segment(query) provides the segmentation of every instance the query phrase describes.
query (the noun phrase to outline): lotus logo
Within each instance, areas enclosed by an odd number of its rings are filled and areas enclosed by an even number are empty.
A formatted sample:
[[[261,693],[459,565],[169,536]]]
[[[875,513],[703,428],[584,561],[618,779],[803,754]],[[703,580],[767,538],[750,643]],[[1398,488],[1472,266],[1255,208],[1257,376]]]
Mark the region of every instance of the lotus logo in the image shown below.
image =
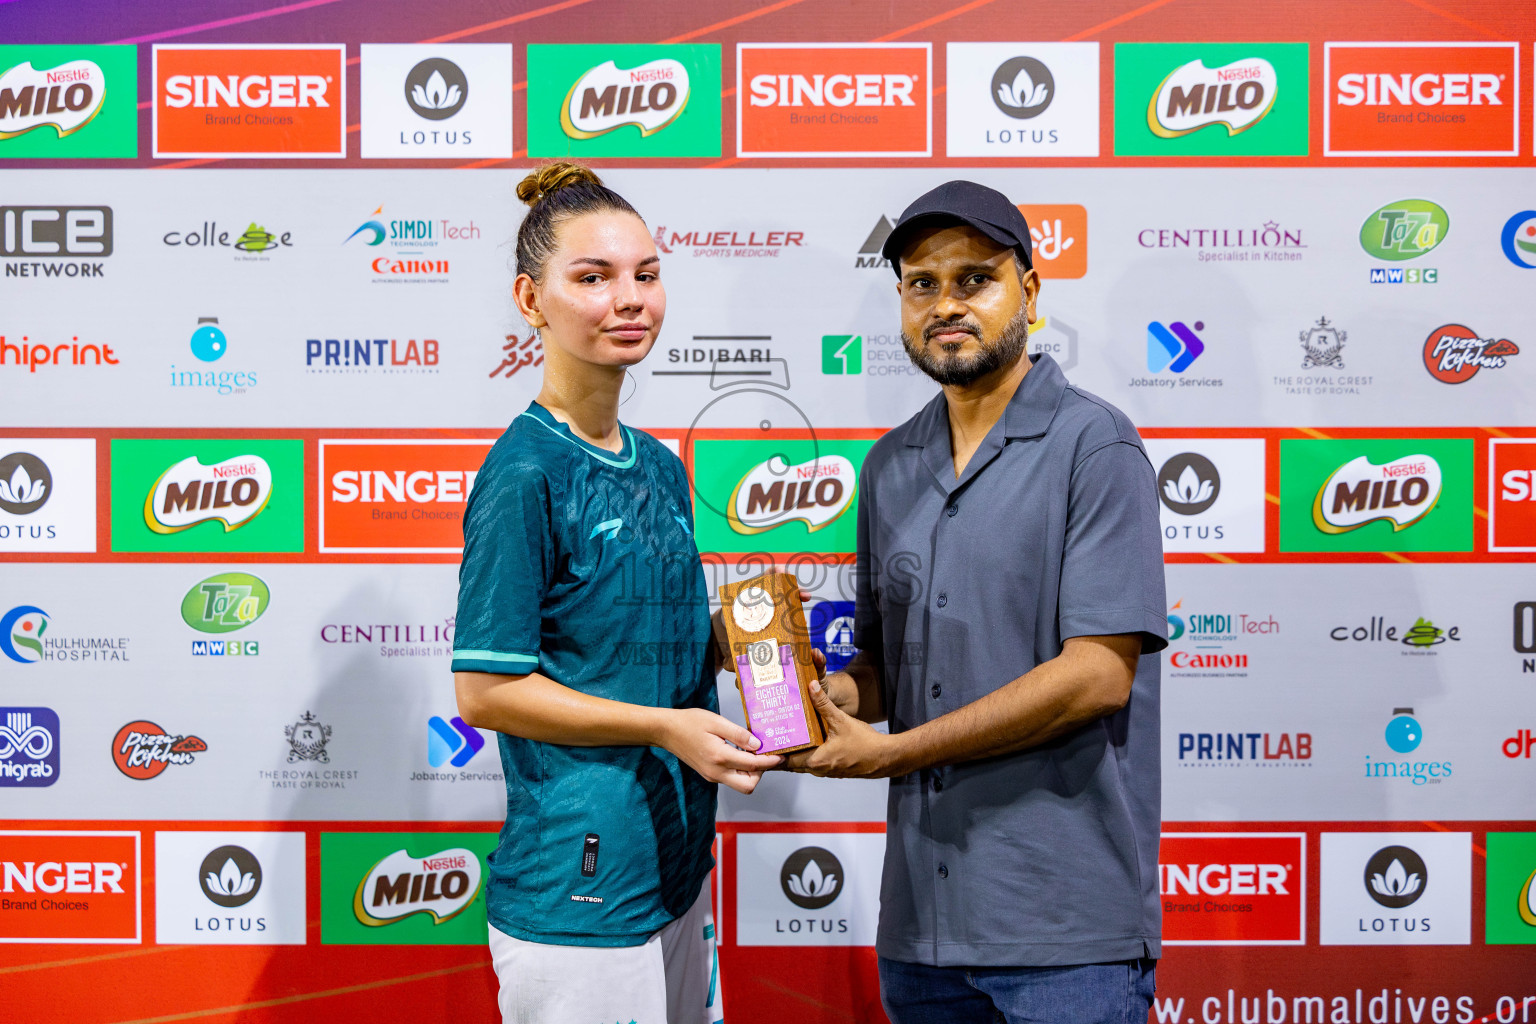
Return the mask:
[[[225,532],[230,532],[249,522],[265,508],[272,491],[272,473],[267,461],[256,455],[239,455],[211,465],[203,465],[195,455],[182,460],[171,467],[157,479],[145,501],[144,520],[149,529],[158,534],[177,533],[203,522],[214,521],[222,523]]]
[[[810,533],[826,528],[852,506],[857,484],[857,473],[851,461],[843,456],[829,455],[791,466],[782,456],[776,455],[752,467],[736,485],[729,499],[727,517],[731,529],[742,534],[761,533],[795,520],[804,522]]]
[[[1421,857],[1413,850],[1404,846],[1390,846],[1377,851],[1368,861],[1365,868],[1365,885],[1368,893],[1377,904],[1393,909],[1400,909],[1411,905],[1421,897],[1427,885],[1427,868]]]
[[[1180,137],[1211,125],[1224,125],[1230,137],[1251,128],[1269,112],[1276,99],[1278,79],[1273,65],[1263,58],[1251,57],[1216,68],[1208,68],[1198,59],[1175,69],[1160,84],[1150,100],[1147,113],[1148,128],[1161,138]]]
[[[205,896],[216,905],[227,908],[238,907],[250,902],[259,892],[262,882],[262,871],[259,861],[245,848],[234,845],[226,845],[211,851],[203,860],[199,869],[199,884]]]
[[[1394,532],[1404,529],[1423,519],[1435,506],[1441,493],[1442,475],[1438,462],[1429,456],[1416,453],[1377,466],[1367,456],[1359,456],[1330,474],[1318,491],[1313,508],[1313,524],[1326,534],[1343,534],[1379,520],[1391,521]]]
[[[562,105],[561,124],[565,133],[572,138],[587,139],[606,134],[626,125],[638,127],[642,138],[664,129],[681,115],[689,100],[689,75],[684,65],[675,59],[659,58],[629,69],[619,69],[612,59],[588,70],[573,84]]]
[[[45,463],[35,455],[25,452],[14,452],[0,459],[0,509],[13,515],[26,515],[38,510],[47,502],[52,490],[51,474]]]
[[[41,127],[52,127],[60,138],[70,135],[84,127],[100,112],[105,93],[105,76],[100,67],[92,61],[82,59],[67,62],[51,68],[37,69],[28,61],[7,69],[0,77],[0,139],[13,137]]]
[[[415,914],[428,914],[434,925],[445,923],[466,910],[480,893],[482,872],[480,857],[469,849],[453,848],[421,858],[412,857],[403,849],[395,851],[374,865],[364,876],[354,894],[353,909],[357,922],[372,927],[386,926]]]
[[[1016,119],[1029,119],[1043,113],[1049,106],[1055,92],[1054,78],[1048,67],[1034,57],[1020,56],[1006,61],[995,71],[991,85],[993,101],[1001,112]]]
[[[1220,493],[1220,476],[1214,463],[1199,453],[1186,452],[1174,456],[1165,462],[1158,475],[1159,496],[1164,506],[1177,515],[1195,515],[1206,511],[1214,504]]]
[[[25,664],[40,662],[43,657],[42,635],[47,630],[50,620],[48,614],[38,607],[24,605],[13,608],[0,618],[0,648],[11,660]]]
[[[781,886],[786,897],[799,908],[810,910],[819,910],[831,904],[840,893],[843,882],[843,868],[837,857],[825,848],[811,846],[799,849],[786,860],[781,870]]]
[[[408,103],[417,114],[430,120],[443,120],[451,117],[460,111],[467,100],[468,86],[466,77],[460,68],[452,62],[441,58],[430,58],[417,64],[405,78],[405,95]]]

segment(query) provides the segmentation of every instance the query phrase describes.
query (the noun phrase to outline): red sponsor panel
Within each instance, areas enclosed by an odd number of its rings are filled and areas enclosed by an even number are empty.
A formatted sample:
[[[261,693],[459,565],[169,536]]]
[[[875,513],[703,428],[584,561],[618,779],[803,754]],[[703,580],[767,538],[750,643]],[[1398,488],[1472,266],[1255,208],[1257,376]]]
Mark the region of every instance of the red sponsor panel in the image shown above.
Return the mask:
[[[766,44],[738,43],[737,102],[737,156],[812,157],[927,156],[931,154],[931,45],[926,43],[870,44]]]
[[[1159,857],[1159,889],[1163,907],[1164,943],[1174,945],[1299,945],[1305,942],[1306,837],[1304,833],[1163,833]]]
[[[1325,47],[1326,96],[1324,138],[1326,156],[1517,156],[1520,96],[1517,43],[1328,43]]]
[[[1490,442],[1489,465],[1489,551],[1536,552],[1536,439],[1495,439]]]
[[[320,551],[333,553],[458,553],[463,549],[463,514],[477,473],[494,442],[490,440],[396,440],[320,440]]]
[[[0,831],[0,943],[138,943],[141,936],[139,877],[140,832],[54,831]]]
[[[345,45],[216,45],[194,46],[166,44],[153,47],[153,152],[155,157],[219,157],[310,158],[346,156],[345,93]]]

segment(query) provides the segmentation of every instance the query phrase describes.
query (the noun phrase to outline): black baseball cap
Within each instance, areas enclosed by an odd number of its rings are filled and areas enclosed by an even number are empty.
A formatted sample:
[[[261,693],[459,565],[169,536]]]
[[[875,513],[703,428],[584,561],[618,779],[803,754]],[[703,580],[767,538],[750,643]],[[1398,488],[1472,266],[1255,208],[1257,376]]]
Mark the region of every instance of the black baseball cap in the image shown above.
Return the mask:
[[[1028,224],[1018,207],[999,191],[968,180],[951,180],[922,195],[905,209],[880,250],[899,277],[898,258],[914,231],[923,227],[937,226],[947,221],[967,224],[999,244],[1013,248],[1024,269],[1032,269],[1032,247]]]

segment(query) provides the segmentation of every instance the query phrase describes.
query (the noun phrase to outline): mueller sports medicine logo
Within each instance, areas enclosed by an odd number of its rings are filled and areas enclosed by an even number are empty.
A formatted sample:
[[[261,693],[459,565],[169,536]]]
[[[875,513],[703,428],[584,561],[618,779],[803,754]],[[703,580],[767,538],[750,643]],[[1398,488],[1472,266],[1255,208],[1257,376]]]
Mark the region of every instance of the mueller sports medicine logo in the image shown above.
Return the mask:
[[[373,927],[391,925],[418,913],[429,917],[433,925],[443,924],[465,911],[479,894],[482,882],[482,865],[476,852],[462,848],[450,848],[424,857],[412,857],[404,848],[393,852],[369,869],[357,887],[352,903],[353,913],[358,924]]]
[[[731,529],[742,534],[761,533],[791,521],[803,521],[810,533],[825,528],[852,507],[857,487],[857,472],[850,459],[837,455],[825,455],[807,462],[791,466],[781,456],[775,456],[753,467],[741,478],[730,496],[727,515]]]
[[[1468,381],[1482,369],[1502,369],[1508,365],[1508,359],[1520,353],[1519,347],[1509,339],[1480,337],[1477,332],[1463,325],[1452,323],[1436,328],[1427,338],[1423,347],[1423,359],[1426,370],[1441,383],[1458,384]]]
[[[345,45],[283,45],[261,44],[201,45],[160,44],[153,47],[154,114],[152,134],[155,157],[237,157],[292,158],[345,157],[346,149]]]
[[[319,540],[321,552],[411,552],[458,553],[463,547],[462,517],[478,472],[492,444],[491,440],[437,440],[365,441],[323,440],[319,442],[321,490]]]
[[[138,880],[140,832],[0,831],[0,935],[0,942],[69,942],[138,944],[141,940]]]
[[[1413,454],[1379,465],[1363,455],[1353,459],[1330,474],[1319,489],[1313,504],[1312,518],[1317,529],[1329,534],[1345,533],[1380,520],[1389,521],[1396,532],[1412,526],[1431,512],[1439,500],[1442,484],[1441,466],[1429,455]]]
[[[1163,906],[1164,943],[1177,945],[1304,945],[1306,932],[1306,835],[1298,833],[1163,833],[1159,849],[1159,889]]]
[[[177,533],[204,522],[220,522],[227,533],[247,524],[265,509],[273,491],[272,472],[266,460],[256,455],[240,455],[206,466],[194,455],[172,465],[156,480],[145,501],[143,515],[145,525],[156,534]]]
[[[50,786],[58,780],[60,765],[60,726],[58,716],[52,709],[41,707],[0,707],[0,761],[0,787],[37,787]]]
[[[1159,138],[1175,138],[1211,125],[1223,125],[1228,135],[1235,135],[1252,127],[1268,114],[1275,101],[1278,88],[1278,77],[1273,64],[1261,57],[1250,57],[1215,68],[1208,68],[1202,59],[1191,61],[1173,70],[1159,85],[1148,104],[1146,125]]]
[[[931,154],[931,44],[923,43],[825,44],[741,44],[737,54],[737,149],[740,156],[926,156]]]
[[[630,68],[621,68],[611,59],[583,73],[572,86],[561,109],[561,128],[573,139],[592,139],[627,125],[635,126],[643,138],[665,129],[683,113],[690,96],[690,80],[687,68],[675,58],[658,58]]]
[[[97,278],[104,276],[104,263],[99,260],[113,254],[113,210],[105,206],[26,206],[0,206],[0,257],[5,258],[5,277]]]
[[[87,59],[77,59],[43,69],[36,69],[30,61],[13,66],[0,73],[0,141],[42,128],[51,128],[59,139],[68,136],[83,128],[100,113],[106,93],[106,76],[99,64]]]
[[[1324,154],[1330,156],[1514,156],[1518,154],[1517,43],[1326,43],[1323,50],[1327,101],[1324,110]]]
[[[666,254],[675,252],[696,257],[727,258],[776,258],[786,249],[803,247],[805,233],[801,231],[763,229],[694,229],[683,233],[660,224],[656,229],[654,241],[659,252]]]

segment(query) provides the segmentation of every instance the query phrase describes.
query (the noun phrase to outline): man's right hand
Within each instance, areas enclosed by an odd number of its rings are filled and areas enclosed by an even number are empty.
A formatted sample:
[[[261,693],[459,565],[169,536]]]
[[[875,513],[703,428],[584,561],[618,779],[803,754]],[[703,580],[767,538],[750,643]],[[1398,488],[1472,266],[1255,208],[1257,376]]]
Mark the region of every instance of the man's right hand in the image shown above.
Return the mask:
[[[701,708],[663,709],[662,724],[657,744],[668,750],[709,781],[723,784],[743,794],[753,793],[763,771],[781,766],[783,757],[751,753],[761,742],[746,729],[713,712]]]

